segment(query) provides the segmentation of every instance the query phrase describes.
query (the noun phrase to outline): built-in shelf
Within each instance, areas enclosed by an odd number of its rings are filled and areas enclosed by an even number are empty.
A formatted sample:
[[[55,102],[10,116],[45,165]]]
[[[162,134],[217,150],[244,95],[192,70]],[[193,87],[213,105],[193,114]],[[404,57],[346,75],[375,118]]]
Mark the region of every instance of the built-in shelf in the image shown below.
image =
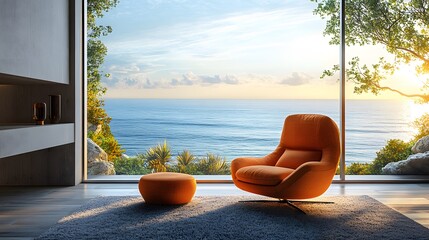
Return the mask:
[[[74,123],[63,123],[61,124],[37,125],[0,125],[0,158],[3,158],[25,153],[72,143],[74,142]]]

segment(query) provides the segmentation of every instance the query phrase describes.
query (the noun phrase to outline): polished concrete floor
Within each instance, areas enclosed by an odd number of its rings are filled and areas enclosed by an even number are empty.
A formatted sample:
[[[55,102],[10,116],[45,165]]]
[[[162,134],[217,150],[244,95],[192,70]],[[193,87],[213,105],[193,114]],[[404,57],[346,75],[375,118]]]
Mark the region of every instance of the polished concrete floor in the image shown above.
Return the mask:
[[[72,187],[0,187],[0,239],[31,239],[39,235],[60,219],[70,213],[90,199],[101,195],[105,196],[138,195],[137,184],[128,184],[112,183],[97,184],[93,183],[91,184],[82,184]],[[414,220],[419,223],[429,228],[429,183],[413,184],[408,183],[406,184],[332,184],[328,191],[324,195],[328,196],[359,195],[368,195]],[[238,189],[232,184],[212,184],[198,184],[196,195],[216,195],[220,196],[249,194]]]

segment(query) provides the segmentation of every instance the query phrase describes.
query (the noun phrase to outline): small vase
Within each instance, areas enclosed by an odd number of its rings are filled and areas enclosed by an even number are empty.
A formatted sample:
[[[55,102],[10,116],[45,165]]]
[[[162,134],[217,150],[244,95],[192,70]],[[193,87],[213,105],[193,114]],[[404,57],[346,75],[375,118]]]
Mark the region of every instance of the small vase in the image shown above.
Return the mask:
[[[46,118],[46,103],[40,102],[42,103],[34,103],[33,106],[33,120],[35,120],[37,125],[44,125],[44,122]]]
[[[49,105],[50,103],[49,110],[49,118],[51,123],[59,123],[59,122],[61,118],[61,95],[49,95],[49,101],[50,99]]]

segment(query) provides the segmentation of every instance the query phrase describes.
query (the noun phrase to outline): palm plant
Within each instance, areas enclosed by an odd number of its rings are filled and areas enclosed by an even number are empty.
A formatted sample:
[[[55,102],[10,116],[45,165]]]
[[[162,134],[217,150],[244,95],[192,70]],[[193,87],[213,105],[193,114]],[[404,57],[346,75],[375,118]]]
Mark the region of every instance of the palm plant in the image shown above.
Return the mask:
[[[199,163],[198,164],[198,170],[204,174],[213,175],[230,174],[229,165],[226,161],[226,159],[221,157],[222,156],[215,155],[211,153],[208,153],[204,158],[200,159]]]
[[[151,171],[158,172],[166,172],[167,170],[167,163],[170,161],[171,157],[171,151],[169,146],[165,140],[163,144],[159,144],[155,146],[148,149],[145,154],[145,158],[149,168],[153,170]]]
[[[182,152],[178,154],[177,159],[176,157],[177,161],[178,171],[182,173],[190,173],[190,169],[193,165],[194,160],[195,162],[196,157],[188,150],[183,150]]]

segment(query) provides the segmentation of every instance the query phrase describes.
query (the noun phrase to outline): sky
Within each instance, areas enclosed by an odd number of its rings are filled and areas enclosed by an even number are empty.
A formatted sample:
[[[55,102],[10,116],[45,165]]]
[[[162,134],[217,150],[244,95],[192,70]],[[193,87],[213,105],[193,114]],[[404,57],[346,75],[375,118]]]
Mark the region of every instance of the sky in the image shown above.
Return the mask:
[[[326,21],[312,13],[317,3],[301,0],[289,1],[267,0],[121,0],[119,4],[98,20],[99,24],[112,26],[113,32],[102,39],[109,51],[102,69],[106,73],[110,73],[110,77],[102,80],[107,89],[106,98],[224,98],[259,99],[339,99],[339,89],[338,76],[320,80],[321,73],[339,61],[339,47],[329,45],[329,37],[322,36]],[[372,62],[385,53],[381,46],[361,48],[350,48],[349,55],[357,54],[362,55],[364,60]],[[413,69],[399,73],[405,75],[392,80],[390,84],[411,91],[418,87],[418,79],[414,84],[404,83],[403,78],[412,73]],[[347,98],[375,98],[371,94],[353,95],[353,85],[347,84]],[[395,94],[387,93],[376,98],[397,98]]]

